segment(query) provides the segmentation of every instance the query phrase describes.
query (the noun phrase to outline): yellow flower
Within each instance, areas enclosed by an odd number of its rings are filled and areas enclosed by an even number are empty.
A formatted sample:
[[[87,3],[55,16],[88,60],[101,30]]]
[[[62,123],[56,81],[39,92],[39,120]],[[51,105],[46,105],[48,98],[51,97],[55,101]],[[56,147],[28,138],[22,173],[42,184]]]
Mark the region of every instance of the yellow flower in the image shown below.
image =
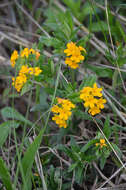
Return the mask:
[[[71,42],[67,44],[67,49],[63,50],[65,51],[63,52],[67,54],[67,56],[73,55],[76,48],[76,47],[75,43]]]
[[[31,67],[26,66],[28,65],[23,65],[20,70],[19,73],[19,75],[24,74],[25,74],[29,75],[27,74],[32,75],[38,76],[42,71],[39,67],[33,67],[35,68]]]
[[[80,51],[84,51],[86,54],[86,50],[81,46],[79,46]]]
[[[59,111],[59,118],[64,120],[68,120],[68,119],[71,115],[72,113],[69,111],[64,109],[61,109],[60,113]]]
[[[17,91],[17,92],[21,92],[20,91],[25,83],[26,83],[27,79],[26,75],[22,74],[23,75],[18,75],[16,78],[12,77],[12,82],[13,80],[12,84],[15,88]]]
[[[24,58],[24,57],[28,58],[29,56],[29,54],[34,54],[36,56],[36,60],[38,60],[40,56],[40,53],[39,52],[34,50],[35,49],[30,48],[32,49],[25,48],[21,51],[20,56],[20,57]],[[16,59],[17,60],[19,56],[17,51],[15,50],[14,50],[11,56],[10,60],[11,62],[11,66],[14,67],[16,63]]]
[[[17,77],[12,77],[12,84],[18,92],[20,92],[22,88],[27,81],[28,78],[30,78],[30,75],[38,76],[42,71],[39,67],[28,67],[28,65],[22,65],[20,69]],[[37,57],[35,58],[38,59],[40,55],[40,53],[31,48],[32,49],[25,48],[21,51],[20,56],[20,57],[24,58],[24,57],[28,58],[29,54],[33,54]],[[16,62],[15,62],[18,58],[19,56],[17,51],[16,50],[12,53],[11,58],[11,62],[13,67],[14,67]]]
[[[72,114],[71,109],[76,107],[75,106],[71,101],[65,99],[57,98],[58,105],[54,105],[51,110],[54,114],[55,113],[53,117],[52,116],[52,120],[54,120],[56,124],[60,127],[62,127],[66,128],[67,126],[67,121],[71,115]]]
[[[34,68],[33,67],[29,67],[28,69],[28,73],[31,75],[35,74],[34,73]]]
[[[29,54],[33,54],[36,55],[36,60],[38,60],[40,56],[40,53],[39,52],[34,50],[34,49],[31,48],[29,51]]]
[[[21,51],[20,56],[22,57],[24,57],[28,58],[29,54],[29,49],[27,48],[23,48],[25,49]]]
[[[106,99],[101,98],[99,99],[98,99],[97,103],[97,107],[101,109],[105,108],[104,107],[104,103],[106,103]]]
[[[71,108],[75,108],[75,105],[71,102],[68,100],[64,100],[63,104],[62,105],[63,108],[67,110],[71,110]]]
[[[104,103],[106,103],[106,99],[102,98],[103,94],[102,96],[102,88],[98,88],[96,83],[95,82],[92,88],[90,87],[84,87],[80,92],[80,100],[81,98],[84,102],[84,107],[89,108],[88,112],[92,115],[94,116],[95,115],[101,112],[101,109],[105,108],[104,107]]]
[[[62,119],[57,115],[53,116],[55,117],[51,117],[53,118],[51,119],[55,121],[58,126],[59,124],[60,129],[62,127],[66,128],[67,126],[67,125],[66,121]]]
[[[33,67],[33,72],[35,76],[38,76],[42,71],[39,67],[35,67],[34,69]]]
[[[66,99],[57,98],[58,104],[61,104],[63,109],[67,111],[68,109],[68,111],[72,109],[70,108],[75,108],[75,105],[70,101]]]
[[[57,97],[57,101],[59,105],[60,104],[63,103],[64,99],[60,98]]]
[[[79,65],[75,62],[70,59],[71,58],[66,58],[65,60],[65,64],[66,64],[72,68],[73,69],[75,69],[79,67]]]
[[[92,90],[92,94],[95,96],[101,97],[102,95],[101,90],[102,92],[102,88],[98,88],[96,83],[94,83]]]
[[[94,104],[97,104],[97,99],[92,96],[89,96],[86,100],[84,104],[85,107],[89,107],[92,108],[96,105]]]
[[[29,54],[35,54],[35,50],[31,48],[29,51]]]
[[[100,146],[100,148],[102,148],[108,145],[106,144],[105,139],[100,139],[100,142],[95,144],[96,146]]]
[[[29,70],[28,66],[26,65],[22,65],[22,66],[19,72],[19,75],[24,74],[28,74]]]
[[[36,60],[38,60],[40,56],[40,54],[37,50],[35,53],[36,57]]]
[[[101,111],[97,106],[93,106],[95,107],[90,108],[88,112],[93,116],[101,112]]]
[[[85,102],[92,94],[92,88],[90,87],[84,87],[80,92],[80,99],[84,100]]]
[[[84,60],[84,56],[82,54],[81,56],[81,51],[84,51],[86,54],[86,50],[81,46],[77,47],[79,46],[76,46],[76,44],[72,42],[71,42],[67,44],[67,49],[64,50],[64,52],[66,55],[67,56],[68,56],[65,61],[65,65],[66,64],[72,68],[75,69],[79,67],[78,62],[79,64],[79,62]]]
[[[51,109],[51,111],[55,113],[59,113],[61,109],[58,105],[54,105]]]
[[[84,56],[82,56],[80,50],[77,48],[73,55],[69,58],[76,63],[80,63],[79,62],[84,60]]]
[[[15,61],[17,60],[19,56],[17,51],[15,50],[14,50],[11,56],[10,62],[11,60],[11,66],[14,67],[16,63]]]

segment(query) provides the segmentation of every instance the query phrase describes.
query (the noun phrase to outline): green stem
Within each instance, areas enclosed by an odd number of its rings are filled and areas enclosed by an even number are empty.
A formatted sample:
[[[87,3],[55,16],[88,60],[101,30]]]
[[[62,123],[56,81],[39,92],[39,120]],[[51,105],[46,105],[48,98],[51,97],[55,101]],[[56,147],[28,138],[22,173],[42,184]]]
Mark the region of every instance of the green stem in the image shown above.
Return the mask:
[[[61,62],[60,60],[59,70],[58,71],[57,80],[56,80],[54,93],[52,98],[52,102],[51,103],[49,112],[45,123],[44,130],[44,132],[46,128],[48,123],[51,111],[51,108],[54,102],[56,94],[57,89],[59,82],[60,74],[61,66]]]
[[[71,79],[72,79],[72,83],[74,86],[75,78],[75,72],[72,68],[70,71]]]
[[[22,142],[19,148],[20,150],[21,151],[18,150],[17,154],[18,152],[18,159],[22,158],[21,157],[22,152],[23,150],[23,146],[25,138],[26,131],[27,125],[28,124],[24,123],[23,130],[23,134],[22,141],[20,142]],[[14,187],[16,187],[17,182],[18,178],[17,177],[19,172],[19,168],[21,168],[22,170],[23,173],[23,169],[20,167],[23,167],[20,165],[20,161],[17,166],[16,175],[14,183]],[[31,90],[29,95],[28,108],[27,106],[26,117],[25,115],[26,119],[28,118],[30,105],[32,94],[32,90]],[[15,134],[14,133],[15,136],[15,141],[16,139],[16,133],[14,130]]]

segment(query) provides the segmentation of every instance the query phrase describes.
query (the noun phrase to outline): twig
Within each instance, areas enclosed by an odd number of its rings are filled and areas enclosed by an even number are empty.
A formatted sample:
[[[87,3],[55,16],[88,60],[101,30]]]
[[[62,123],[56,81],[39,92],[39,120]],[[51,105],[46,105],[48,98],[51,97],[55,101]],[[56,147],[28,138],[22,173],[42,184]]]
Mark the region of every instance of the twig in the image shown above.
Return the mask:
[[[14,32],[20,34],[24,36],[24,34],[25,34],[37,37],[38,39],[41,35],[34,33],[20,30],[19,28],[16,28],[4,25],[5,24],[0,24],[0,28],[4,29],[8,29],[6,30],[10,31],[8,30],[13,31],[14,34]]]
[[[54,151],[56,149],[49,148],[50,151],[55,155],[63,162],[68,166],[72,165],[67,161],[65,160],[61,157]]]
[[[0,8],[4,8],[5,6],[9,6],[13,4],[15,2],[9,2],[1,4],[0,3]]]
[[[108,27],[109,33],[111,44],[114,54],[115,54],[114,46],[112,38],[110,26],[109,22],[108,11],[107,4],[107,0],[105,0],[105,4],[106,14]],[[119,74],[121,79],[124,91],[126,92],[126,88],[121,74],[118,62],[116,60],[116,63],[118,71]]]
[[[108,93],[108,96],[112,98],[120,107],[126,111],[126,109],[120,102],[116,100],[116,98],[111,95],[108,91],[104,89],[104,91],[107,95]]]
[[[97,63],[95,62],[92,63],[94,64],[91,64],[102,68],[107,68],[115,70],[119,70],[117,69],[119,68],[111,66]],[[124,69],[120,69],[121,72],[126,72],[126,70]]]
[[[117,108],[112,102],[109,97],[108,97],[104,91],[103,90],[103,95],[107,100],[107,101],[110,105],[115,111],[117,114],[126,125],[126,120],[122,115],[121,113]]]
[[[126,163],[118,169],[111,177],[106,180],[108,181],[106,181],[97,189],[95,190],[101,190],[101,188],[105,185],[113,178],[126,166]],[[126,187],[126,186],[125,185],[125,187]],[[113,188],[113,190],[114,190],[114,189]]]
[[[25,43],[18,40],[14,39],[11,37],[10,37],[6,34],[0,31],[0,35],[9,40],[15,43],[23,46],[28,47],[30,44]]]

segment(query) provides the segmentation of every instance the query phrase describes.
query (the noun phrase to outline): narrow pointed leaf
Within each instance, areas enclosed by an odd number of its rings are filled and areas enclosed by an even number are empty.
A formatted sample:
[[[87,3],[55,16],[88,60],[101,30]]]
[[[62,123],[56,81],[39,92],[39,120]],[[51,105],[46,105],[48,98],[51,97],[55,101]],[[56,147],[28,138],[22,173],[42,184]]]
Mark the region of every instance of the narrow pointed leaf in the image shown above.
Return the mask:
[[[7,138],[10,131],[12,127],[16,128],[21,124],[19,122],[15,121],[7,121],[1,124],[0,125],[0,147],[3,145]]]
[[[16,110],[14,108],[8,107],[6,107],[2,109],[1,112],[2,116],[5,118],[15,119],[16,120],[21,121],[31,126],[32,126],[32,122],[31,122],[28,120],[21,114]]]
[[[37,151],[40,145],[42,137],[44,131],[43,129],[35,139],[31,145],[30,143],[30,145],[26,151],[22,160],[22,165],[25,176],[29,176],[29,174],[31,170],[35,157]]]
[[[1,157],[0,160],[0,177],[2,181],[6,188],[6,190],[13,190],[12,185],[11,178],[10,180],[10,175],[4,162]]]

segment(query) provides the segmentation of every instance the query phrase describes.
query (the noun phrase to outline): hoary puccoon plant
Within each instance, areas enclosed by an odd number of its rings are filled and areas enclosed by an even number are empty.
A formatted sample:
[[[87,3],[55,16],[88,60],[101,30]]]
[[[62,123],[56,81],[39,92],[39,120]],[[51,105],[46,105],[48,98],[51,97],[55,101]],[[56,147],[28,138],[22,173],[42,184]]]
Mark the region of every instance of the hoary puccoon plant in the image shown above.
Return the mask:
[[[13,75],[11,81],[13,93],[19,98],[25,95],[32,94],[32,97],[35,102],[32,106],[30,104],[30,111],[43,115],[42,120],[43,132],[59,129],[60,134],[69,134],[80,133],[78,127],[80,120],[88,120],[96,125],[103,125],[103,134],[101,131],[95,134],[97,135],[88,141],[86,144],[80,145],[76,143],[75,139],[71,139],[71,142],[69,148],[64,145],[57,146],[58,149],[71,158],[71,164],[69,167],[69,172],[75,171],[75,180],[79,183],[81,183],[83,171],[86,165],[91,163],[93,161],[100,161],[100,166],[103,170],[107,157],[110,155],[111,149],[107,139],[111,136],[111,132],[108,126],[109,118],[107,120],[104,124],[99,118],[100,114],[104,114],[107,109],[107,101],[103,95],[103,87],[99,85],[99,82],[95,75],[84,72],[83,79],[77,81],[77,76],[80,75],[80,71],[84,71],[86,62],[88,59],[88,51],[86,47],[86,39],[77,39],[77,29],[75,33],[73,24],[69,23],[73,20],[68,19],[64,22],[68,22],[66,28],[64,28],[64,33],[59,29],[58,34],[55,30],[52,37],[48,37],[42,36],[40,39],[38,44],[34,44],[33,47],[28,47],[22,48],[13,51],[10,59],[11,65],[15,75]],[[41,127],[40,128],[37,123],[34,127],[35,132],[41,131]],[[48,56],[47,50],[53,54]],[[35,119],[39,121],[38,117]],[[34,116],[37,117],[37,114]]]
[[[41,54],[38,50],[26,48],[24,48],[19,54],[17,50],[14,50],[11,56],[11,66],[16,69],[16,74],[12,79],[12,85],[16,90],[19,93],[23,91],[23,89],[27,87],[27,85],[33,85],[32,80],[37,82],[38,80],[42,85],[43,81],[42,79],[44,74],[43,71],[43,66],[39,60],[41,58]],[[100,113],[103,108],[104,110],[104,104],[106,103],[106,99],[103,98],[102,89],[100,86],[99,88],[96,82],[91,86],[84,86],[79,92],[76,88],[76,91],[78,91],[78,99],[82,100],[83,107],[87,109],[89,114],[93,116]],[[60,128],[63,127],[65,128],[70,126],[67,123],[69,119],[70,119],[75,108],[77,109],[77,104],[74,100],[74,102],[66,97],[56,97],[55,102],[56,100],[56,104],[55,104],[51,107],[51,111],[54,115],[52,119]],[[63,50],[64,54],[66,54],[64,63],[68,66],[67,69],[74,69],[72,70],[78,69],[83,62],[85,58],[85,54],[87,53],[84,47],[80,46],[77,45],[76,42],[68,42],[66,45],[66,49]]]

